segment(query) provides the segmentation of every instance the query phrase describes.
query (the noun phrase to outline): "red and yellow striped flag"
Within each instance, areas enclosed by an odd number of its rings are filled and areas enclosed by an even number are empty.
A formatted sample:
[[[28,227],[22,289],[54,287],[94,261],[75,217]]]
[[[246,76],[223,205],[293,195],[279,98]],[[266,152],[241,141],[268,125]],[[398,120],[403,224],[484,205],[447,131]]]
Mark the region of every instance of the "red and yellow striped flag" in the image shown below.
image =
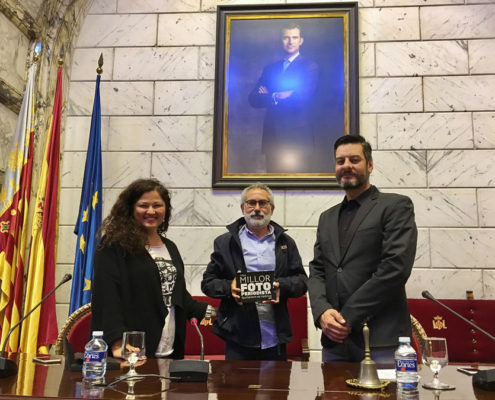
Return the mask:
[[[60,129],[62,105],[62,68],[58,67],[57,83],[49,133],[46,144],[34,211],[28,273],[28,277],[24,307],[24,313],[28,312],[51,290],[55,287],[54,277],[57,245],[58,214],[59,169],[60,147]],[[46,347],[56,342],[58,331],[56,318],[55,297],[53,294],[35,311],[25,320],[22,327],[20,348],[22,352],[31,353],[46,352]]]
[[[37,66],[34,62],[29,69],[25,93],[20,111],[3,185],[0,195],[0,277],[1,281],[0,304],[0,322],[1,336],[0,343],[4,343],[8,330],[19,321],[22,307],[24,264],[23,257],[26,246],[27,226],[26,228],[30,195],[33,158],[34,112],[34,82]],[[19,331],[15,330],[11,335],[7,347],[7,351],[17,351],[19,335]]]

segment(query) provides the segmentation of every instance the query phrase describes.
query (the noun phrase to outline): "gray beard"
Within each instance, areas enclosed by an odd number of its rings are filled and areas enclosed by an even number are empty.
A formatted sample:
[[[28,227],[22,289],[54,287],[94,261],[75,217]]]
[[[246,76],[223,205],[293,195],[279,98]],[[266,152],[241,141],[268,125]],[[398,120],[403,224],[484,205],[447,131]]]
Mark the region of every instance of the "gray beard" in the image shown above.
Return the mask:
[[[263,219],[260,220],[252,218],[252,215],[257,215],[253,212],[251,213],[246,213],[244,214],[244,218],[248,226],[248,227],[252,227],[257,229],[264,228],[268,226],[271,220],[271,214],[269,215],[262,213],[257,214],[263,216]]]

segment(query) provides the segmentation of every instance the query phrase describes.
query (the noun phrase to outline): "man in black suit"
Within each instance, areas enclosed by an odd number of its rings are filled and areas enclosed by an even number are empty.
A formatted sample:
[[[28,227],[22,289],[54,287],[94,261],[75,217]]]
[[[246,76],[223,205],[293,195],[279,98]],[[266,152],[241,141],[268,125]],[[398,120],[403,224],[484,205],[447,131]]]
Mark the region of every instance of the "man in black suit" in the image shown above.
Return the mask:
[[[313,260],[310,264],[310,275],[308,287],[315,326],[322,329],[322,358],[324,362],[337,361],[361,361],[364,357],[362,326],[366,321],[370,329],[370,339],[371,355],[375,362],[394,363],[393,356],[399,336],[411,336],[410,318],[405,289],[405,284],[410,275],[415,256],[417,237],[413,205],[409,197],[391,193],[382,193],[368,181],[373,168],[373,163],[370,144],[361,136],[346,135],[336,140],[334,147],[337,183],[345,190],[346,195],[343,202],[322,213],[319,222]]]
[[[290,25],[282,29],[282,45],[284,53],[284,58],[265,67],[256,85],[250,94],[248,100],[252,107],[266,109],[263,127],[262,152],[266,157],[266,172],[313,172],[311,158],[314,148],[314,139],[312,129],[312,113],[318,78],[318,66],[312,61],[300,54],[300,48],[304,41],[299,25]]]

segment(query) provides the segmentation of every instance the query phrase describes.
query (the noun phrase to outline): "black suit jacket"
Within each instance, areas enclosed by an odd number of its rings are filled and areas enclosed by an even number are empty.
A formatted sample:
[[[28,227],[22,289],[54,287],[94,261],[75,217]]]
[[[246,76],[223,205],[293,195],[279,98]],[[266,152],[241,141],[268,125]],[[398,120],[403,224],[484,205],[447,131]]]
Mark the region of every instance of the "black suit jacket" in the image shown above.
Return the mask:
[[[324,212],[320,217],[314,251],[314,258],[310,265],[310,275],[308,286],[314,320],[317,327],[320,315],[326,310],[333,308],[339,311],[352,327],[352,332],[349,338],[362,347],[362,325],[366,320],[370,329],[370,345],[374,347],[398,345],[398,336],[410,336],[411,332],[410,318],[405,289],[406,282],[410,275],[414,261],[417,241],[417,230],[415,225],[413,204],[408,197],[396,194],[380,192],[372,186],[371,193],[360,206],[350,228],[352,239],[342,254],[340,250],[338,224],[341,203]],[[330,347],[335,344],[329,338],[322,334],[322,346]]]
[[[317,64],[302,55],[294,59],[284,73],[283,68],[283,59],[265,67],[261,76],[248,98],[251,105],[256,108],[266,108],[266,112],[263,127],[262,152],[268,154],[291,148],[308,153],[313,151],[314,142],[312,130],[312,113],[318,81],[319,70]],[[274,92],[290,91],[294,92],[287,98],[279,101],[275,104],[272,98]],[[265,94],[258,93],[259,86],[265,86],[269,93]]]

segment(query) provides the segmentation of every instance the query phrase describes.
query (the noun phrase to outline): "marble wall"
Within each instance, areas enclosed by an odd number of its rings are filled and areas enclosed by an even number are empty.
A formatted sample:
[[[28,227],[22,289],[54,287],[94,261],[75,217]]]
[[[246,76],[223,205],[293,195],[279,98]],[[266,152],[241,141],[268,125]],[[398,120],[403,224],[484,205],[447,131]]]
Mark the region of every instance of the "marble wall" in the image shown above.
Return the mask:
[[[409,297],[419,297],[422,290],[427,289],[440,298],[463,298],[467,289],[473,290],[476,298],[495,299],[495,204],[490,199],[495,193],[495,81],[495,2],[491,0],[361,0],[359,13],[360,91],[361,131],[373,144],[375,165],[371,181],[383,190],[406,194],[414,200],[419,234],[416,262],[407,289]],[[211,190],[216,4],[242,4],[241,1],[96,0],[85,19],[74,50],[64,143],[60,215],[60,235],[57,276],[72,271],[76,238],[73,232],[81,186],[98,58],[103,52],[105,63],[101,83],[104,209],[106,215],[120,190],[137,177],[156,177],[172,189],[173,218],[168,236],[176,242],[184,258],[189,289],[194,294],[201,294],[199,282],[210,255],[214,238],[225,231],[224,225],[240,216],[238,191]],[[305,266],[311,261],[318,214],[342,200],[342,191],[277,190],[274,219],[286,227],[298,243]],[[65,319],[70,289],[69,284],[57,294],[60,318]],[[319,360],[319,337],[310,320],[309,331],[312,360]]]

